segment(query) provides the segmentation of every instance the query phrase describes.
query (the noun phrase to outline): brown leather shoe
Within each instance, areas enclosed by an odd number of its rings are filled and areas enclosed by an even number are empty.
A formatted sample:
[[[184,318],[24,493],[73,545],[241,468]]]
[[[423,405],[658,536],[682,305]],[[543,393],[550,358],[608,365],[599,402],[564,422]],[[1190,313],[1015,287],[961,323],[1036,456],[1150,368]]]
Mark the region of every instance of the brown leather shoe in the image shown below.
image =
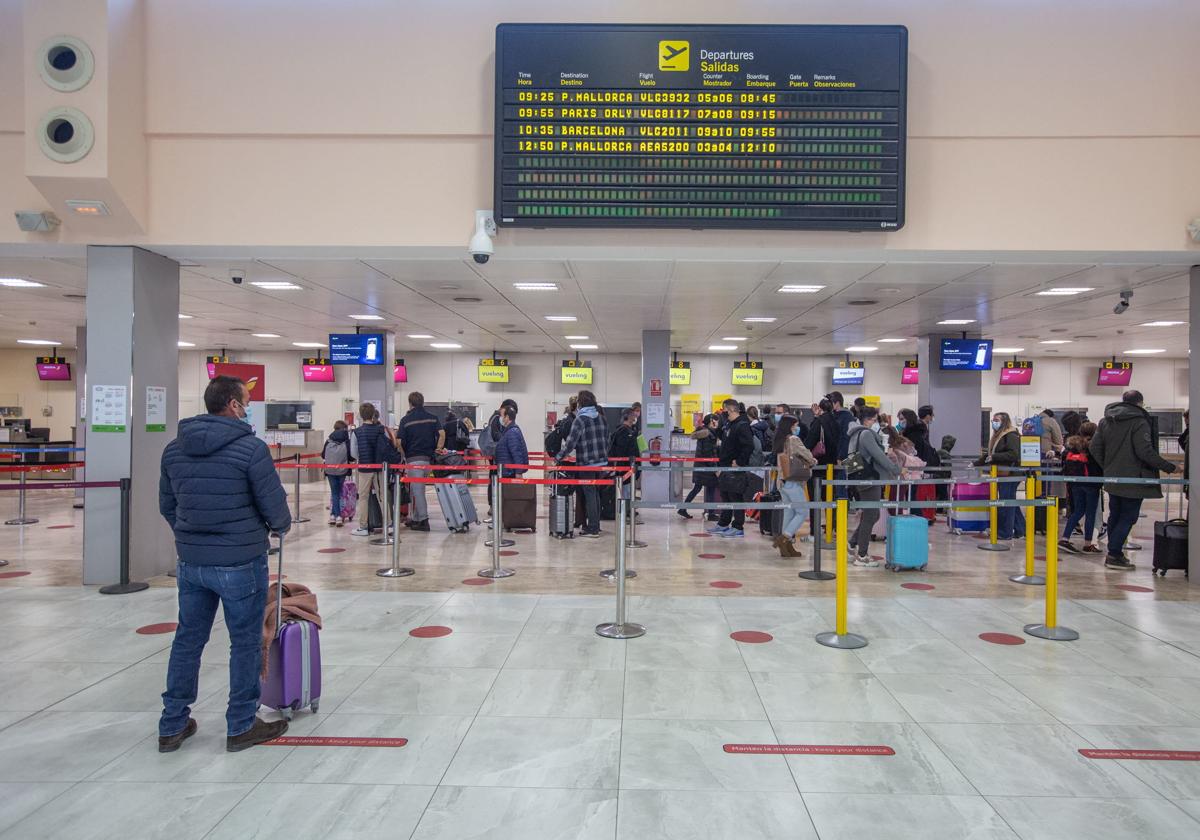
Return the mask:
[[[288,728],[288,722],[283,720],[268,722],[256,717],[253,726],[245,732],[235,736],[228,736],[226,746],[227,752],[238,752],[274,739],[284,734]]]
[[[160,736],[158,740],[158,752],[165,753],[177,751],[184,741],[196,733],[198,726],[195,719],[189,718],[185,727],[180,733],[170,736]]]

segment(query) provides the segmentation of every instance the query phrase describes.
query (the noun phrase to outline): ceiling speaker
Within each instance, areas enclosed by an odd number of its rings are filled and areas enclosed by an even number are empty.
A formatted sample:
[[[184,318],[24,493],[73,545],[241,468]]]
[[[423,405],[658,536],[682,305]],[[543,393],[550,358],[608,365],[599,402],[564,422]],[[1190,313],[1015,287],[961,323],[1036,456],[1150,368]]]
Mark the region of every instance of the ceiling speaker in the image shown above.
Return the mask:
[[[47,85],[59,91],[66,92],[78,91],[87,85],[94,75],[95,66],[92,52],[86,43],[75,37],[60,34],[49,39],[42,44],[38,56],[39,73]]]
[[[43,115],[36,130],[40,146],[46,156],[55,161],[65,163],[77,162],[86,156],[94,145],[94,131],[92,123],[86,115],[78,109],[69,107],[51,109]]]

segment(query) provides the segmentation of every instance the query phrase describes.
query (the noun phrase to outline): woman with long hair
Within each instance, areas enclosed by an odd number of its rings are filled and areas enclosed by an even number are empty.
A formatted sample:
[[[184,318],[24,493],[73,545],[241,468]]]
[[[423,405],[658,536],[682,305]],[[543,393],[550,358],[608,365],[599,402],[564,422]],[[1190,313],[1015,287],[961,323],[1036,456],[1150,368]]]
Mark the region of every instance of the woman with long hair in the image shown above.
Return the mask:
[[[717,436],[718,417],[714,414],[707,414],[703,419],[702,424],[693,431],[691,436],[696,442],[695,458],[711,459],[719,457],[719,442]],[[703,491],[703,502],[708,503],[714,502],[717,485],[717,472],[693,471],[693,485],[685,500],[685,504],[690,503]],[[676,513],[685,520],[693,518],[686,508],[680,507]],[[705,510],[705,519],[713,521],[719,518],[714,510]],[[706,467],[715,466],[710,462],[699,462],[695,466]]]
[[[771,449],[781,481],[779,491],[782,499],[790,506],[784,513],[781,530],[772,538],[782,557],[801,557],[801,553],[795,546],[795,537],[805,518],[805,513],[808,508],[807,484],[812,475],[812,468],[816,463],[816,459],[796,434],[798,430],[798,417],[785,413],[778,422]]]
[[[1010,415],[1006,412],[996,412],[993,416],[991,424],[992,432],[986,455],[975,462],[976,466],[992,465],[997,467],[997,474],[1001,477],[1008,477],[1010,473],[1009,467],[1020,466],[1020,434],[1014,426]],[[1011,540],[1016,536],[1024,536],[1024,517],[1017,507],[1000,507],[997,513],[998,538],[1002,540]],[[1017,482],[1002,482],[997,484],[997,498],[1003,500],[1016,499]]]

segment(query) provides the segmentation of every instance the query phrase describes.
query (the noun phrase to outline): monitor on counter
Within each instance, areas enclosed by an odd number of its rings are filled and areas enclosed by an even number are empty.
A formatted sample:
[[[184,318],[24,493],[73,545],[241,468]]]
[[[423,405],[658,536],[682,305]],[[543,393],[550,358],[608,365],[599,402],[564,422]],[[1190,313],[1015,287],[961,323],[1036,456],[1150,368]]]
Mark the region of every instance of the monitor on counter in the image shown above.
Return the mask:
[[[70,364],[63,362],[43,362],[39,361],[36,365],[38,377],[40,381],[71,381],[71,373]]]
[[[302,368],[303,382],[335,382],[335,370],[333,366],[328,364],[303,364]]]
[[[1030,385],[1032,381],[1033,367],[1006,367],[1000,370],[999,385],[1025,386]]]
[[[1132,363],[1107,363],[1098,370],[1097,386],[1127,387],[1131,384],[1132,370]]]
[[[404,359],[396,359],[394,365],[394,371],[393,380],[395,384],[408,383],[407,368]]]
[[[386,348],[385,336],[380,334],[355,333],[357,334],[329,334],[329,361],[335,365],[383,365]]]
[[[832,380],[834,385],[860,385],[864,384],[865,378],[865,368],[861,367],[835,367],[833,370],[833,378]]]
[[[506,383],[510,382],[508,360],[501,358],[484,358],[479,360],[477,371],[478,383]]]
[[[993,341],[988,339],[941,339],[940,368],[946,370],[983,371],[991,369],[992,361]]]
[[[912,366],[905,366],[902,370],[902,374],[901,385],[915,385],[919,384],[919,368]]]

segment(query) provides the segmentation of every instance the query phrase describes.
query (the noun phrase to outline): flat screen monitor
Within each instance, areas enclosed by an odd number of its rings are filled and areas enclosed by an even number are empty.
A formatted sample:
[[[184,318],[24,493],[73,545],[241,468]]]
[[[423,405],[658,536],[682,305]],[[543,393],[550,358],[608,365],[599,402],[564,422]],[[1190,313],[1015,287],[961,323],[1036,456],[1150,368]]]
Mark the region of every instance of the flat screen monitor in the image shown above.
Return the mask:
[[[732,372],[731,383],[734,386],[761,387],[764,383],[765,370],[761,367],[755,368],[734,368]]]
[[[44,381],[70,381],[71,377],[70,365],[65,363],[58,364],[36,363],[37,371],[39,380]]]
[[[669,371],[669,384],[673,386],[691,386],[691,368],[690,367],[672,367]]]
[[[207,375],[210,380],[216,377],[216,363],[208,362],[206,365]]]
[[[902,371],[902,376],[901,385],[915,385],[919,384],[919,368],[905,366]]]
[[[266,406],[267,429],[274,429],[290,427],[296,429],[307,430],[312,428],[312,402],[268,402]]]
[[[1115,368],[1111,369],[1103,368],[1099,368],[1097,386],[1128,387],[1131,383],[1132,371],[1132,367],[1126,368]]]
[[[1033,372],[1033,368],[1003,368],[1000,372],[999,385],[1027,386],[1031,384]]]
[[[394,364],[394,383],[407,383],[408,379],[407,374],[407,367],[403,364]]]
[[[303,382],[335,382],[335,372],[332,365],[322,365],[302,364]]]
[[[507,359],[484,359],[477,367],[477,377],[479,383],[508,383],[510,379]]]
[[[860,385],[864,384],[865,378],[865,368],[860,367],[858,368],[833,368],[833,385]]]
[[[589,366],[567,366],[565,365],[560,367],[560,378],[561,384],[568,385],[593,385],[593,368]]]
[[[329,361],[335,365],[383,365],[385,349],[384,336],[380,334],[329,334]]]
[[[941,370],[955,370],[982,371],[991,369],[993,344],[993,340],[977,339],[943,339],[941,343],[940,366]]]

